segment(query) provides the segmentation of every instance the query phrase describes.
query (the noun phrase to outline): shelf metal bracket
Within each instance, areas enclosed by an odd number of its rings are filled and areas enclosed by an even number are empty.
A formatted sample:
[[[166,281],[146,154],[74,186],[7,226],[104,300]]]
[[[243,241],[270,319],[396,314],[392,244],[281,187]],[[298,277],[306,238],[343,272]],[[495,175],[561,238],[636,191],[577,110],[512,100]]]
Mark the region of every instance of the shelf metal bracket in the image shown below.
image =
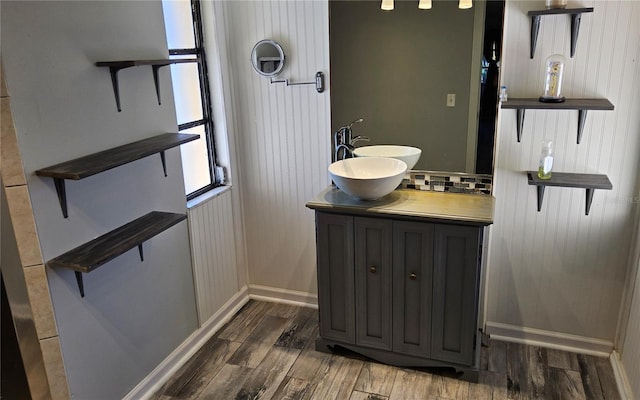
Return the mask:
[[[83,280],[82,273],[79,271],[75,271],[74,270],[77,283],[80,293],[80,294],[83,299],[85,295],[84,292]]]
[[[531,18],[531,23],[530,46],[530,59],[534,59],[535,50],[538,36],[540,24],[540,19],[541,19],[540,15],[532,15]]]
[[[315,81],[311,82],[291,82],[287,79],[281,80],[273,80],[273,77],[270,81],[270,83],[284,83],[288,86],[305,85],[315,85],[318,93],[322,93],[325,88],[325,77],[323,72],[319,71],[315,75]]]
[[[595,189],[591,188],[586,188],[586,194],[585,211],[585,215],[589,215],[590,208],[593,200],[593,196]]]
[[[162,165],[165,178],[166,177],[168,176],[167,173],[166,160],[165,151],[162,151],[158,154],[160,154]]]
[[[516,126],[517,132],[517,141],[518,143],[522,140],[521,139],[523,128],[525,113],[525,109],[523,108],[518,108],[517,111],[517,128]]]
[[[119,88],[118,73],[122,68],[123,67],[111,66],[109,68],[113,89],[118,112],[121,112],[121,108]]]
[[[575,53],[579,31],[580,24],[581,20],[581,13],[571,14],[571,34],[570,53],[570,57],[573,57]]]
[[[65,180],[62,178],[53,178],[55,187],[62,212],[64,218],[68,218],[67,204],[66,193]]]
[[[541,211],[544,195],[545,187],[547,186],[542,185],[538,185],[537,187],[536,185],[537,191],[537,211],[539,212]]]
[[[164,65],[152,65],[152,69],[155,88],[158,102],[158,105],[161,105],[161,97],[159,81],[159,77],[158,70],[168,64]]]
[[[579,109],[578,111],[578,115],[577,136],[577,144],[580,144],[583,132],[587,114],[587,110],[583,109]]]

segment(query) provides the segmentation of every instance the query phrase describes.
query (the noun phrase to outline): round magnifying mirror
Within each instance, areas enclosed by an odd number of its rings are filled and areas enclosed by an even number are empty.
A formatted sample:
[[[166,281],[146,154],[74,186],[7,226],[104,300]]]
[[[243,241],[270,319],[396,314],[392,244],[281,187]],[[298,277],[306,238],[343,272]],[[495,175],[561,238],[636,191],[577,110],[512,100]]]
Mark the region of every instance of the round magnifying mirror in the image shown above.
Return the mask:
[[[263,76],[270,77],[277,76],[283,69],[285,62],[285,55],[281,46],[273,40],[266,39],[258,42],[253,48],[251,56],[251,62],[254,69],[257,73]]]

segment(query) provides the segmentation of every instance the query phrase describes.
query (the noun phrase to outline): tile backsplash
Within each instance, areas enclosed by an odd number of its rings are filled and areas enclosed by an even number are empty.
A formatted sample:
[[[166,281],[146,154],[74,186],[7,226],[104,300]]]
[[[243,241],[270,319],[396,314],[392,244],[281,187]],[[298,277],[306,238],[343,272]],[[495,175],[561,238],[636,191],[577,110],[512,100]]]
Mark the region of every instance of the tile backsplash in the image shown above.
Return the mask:
[[[492,176],[484,174],[450,173],[451,172],[433,171],[412,170],[407,172],[401,184],[401,188],[429,191],[459,193],[482,195],[491,195],[492,189]]]

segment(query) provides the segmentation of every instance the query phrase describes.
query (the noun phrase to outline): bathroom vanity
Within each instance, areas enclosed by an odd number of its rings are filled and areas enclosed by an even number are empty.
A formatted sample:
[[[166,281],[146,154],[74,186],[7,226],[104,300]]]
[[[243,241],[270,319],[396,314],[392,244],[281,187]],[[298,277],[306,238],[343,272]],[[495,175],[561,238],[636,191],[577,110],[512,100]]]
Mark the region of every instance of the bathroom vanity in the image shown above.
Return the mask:
[[[336,345],[391,365],[413,367],[451,367],[462,374],[461,379],[478,381],[480,345],[478,314],[483,234],[485,227],[493,222],[494,200],[493,196],[428,192],[410,189],[399,189],[376,201],[356,201],[334,186],[330,186],[307,204],[316,214],[318,293],[320,327],[315,349],[329,353]]]

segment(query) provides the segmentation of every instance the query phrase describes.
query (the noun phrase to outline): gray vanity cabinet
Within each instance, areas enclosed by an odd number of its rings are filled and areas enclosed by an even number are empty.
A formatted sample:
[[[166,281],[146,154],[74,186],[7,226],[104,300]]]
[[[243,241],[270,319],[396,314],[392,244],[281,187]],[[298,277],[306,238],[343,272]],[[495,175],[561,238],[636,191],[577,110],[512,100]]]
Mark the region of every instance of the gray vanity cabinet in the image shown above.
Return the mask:
[[[393,350],[398,353],[429,358],[431,349],[432,299],[433,259],[433,239],[434,225],[429,223],[400,221],[393,221],[393,228],[394,233],[393,242],[393,342]]]
[[[383,350],[392,350],[392,335],[390,322],[392,318],[392,254],[391,250],[392,232],[392,220],[360,217],[354,217],[355,233],[355,252],[356,340],[355,344]]]
[[[346,343],[355,344],[355,317],[354,276],[354,217],[335,214],[316,213],[317,248],[322,250],[317,252],[318,272],[318,288],[323,293],[318,295],[319,313],[319,332],[321,337]]]
[[[477,331],[477,304],[479,285],[481,234],[481,229],[477,227],[456,225],[436,224],[434,234],[434,260],[431,357],[435,359],[466,365],[471,365],[474,361],[475,336]]]
[[[320,336],[317,342],[317,350],[328,351],[327,346],[339,345],[383,362],[403,366],[451,366],[466,373],[465,379],[477,380],[478,352],[476,346],[478,290],[482,226],[412,221],[388,217],[368,217],[316,211]]]

